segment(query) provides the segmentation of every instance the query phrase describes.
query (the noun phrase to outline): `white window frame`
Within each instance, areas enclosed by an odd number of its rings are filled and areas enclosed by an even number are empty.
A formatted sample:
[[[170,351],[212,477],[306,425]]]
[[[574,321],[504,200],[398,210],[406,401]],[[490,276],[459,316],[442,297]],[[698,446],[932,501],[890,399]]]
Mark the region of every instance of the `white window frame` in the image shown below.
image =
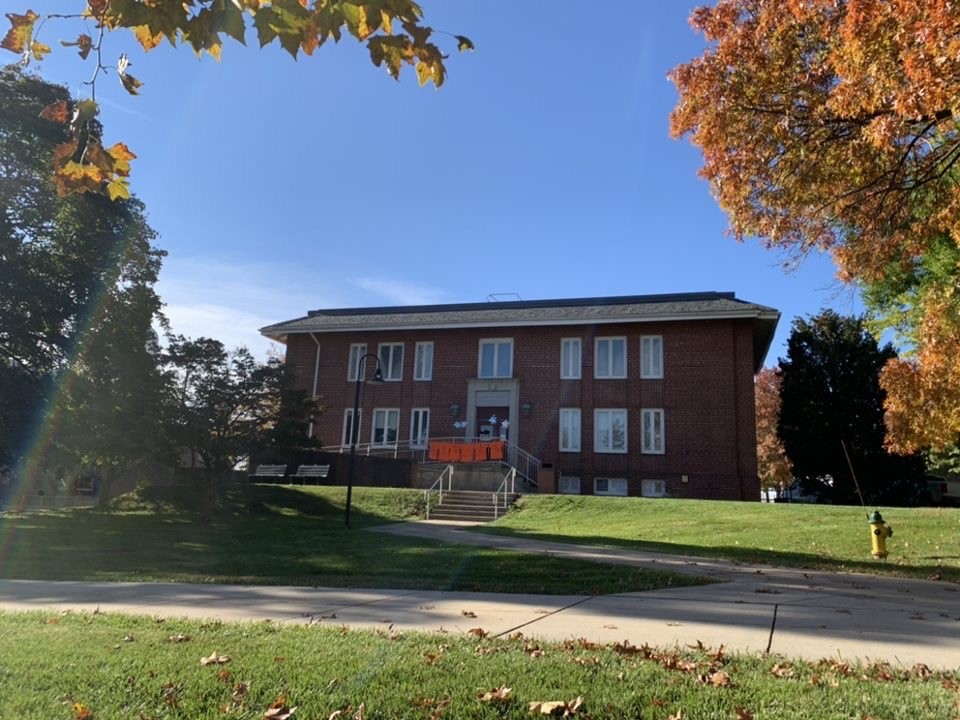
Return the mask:
[[[623,478],[614,478],[598,477],[594,479],[594,495],[626,497],[629,493],[629,487],[627,479]],[[616,490],[622,488],[622,493]]]
[[[599,337],[595,339],[594,348],[594,375],[595,379],[623,379],[627,378],[627,344],[626,337],[622,336],[614,336],[612,337]],[[621,374],[614,374],[614,357],[613,348],[615,343],[619,343],[622,348],[623,354],[623,369]],[[608,344],[608,361],[605,367],[601,367],[599,359],[600,355],[600,344]]]
[[[663,358],[663,338],[659,335],[651,335],[649,336],[641,336],[641,378],[648,379],[661,379],[664,377]]]
[[[578,337],[561,338],[561,350],[560,373],[561,379],[580,379],[582,375],[582,340]]]
[[[411,408],[410,435],[410,448],[422,448],[427,447],[429,436],[430,408],[420,408]],[[420,437],[417,437],[417,427],[421,428]]]
[[[398,382],[403,380],[404,342],[388,342],[379,344],[377,355],[380,360],[380,367],[383,380],[390,382]],[[395,363],[397,351],[399,347],[399,360]],[[384,353],[388,351],[389,359]]]
[[[603,454],[627,454],[629,445],[628,439],[629,435],[628,413],[627,409],[619,408],[599,408],[594,410],[594,453]],[[615,415],[622,415],[623,429],[623,448],[613,448],[613,431]],[[602,441],[602,433],[605,428],[610,432],[610,448],[605,447]]]
[[[644,497],[666,497],[666,484],[664,480],[660,479],[643,479],[641,482],[641,495]]]
[[[559,433],[558,448],[560,452],[581,452],[582,421],[582,413],[580,408],[560,408],[559,413]],[[564,442],[564,430],[567,429],[569,442],[565,445]],[[575,424],[570,425],[571,421]]]
[[[370,443],[374,446],[390,446],[396,444],[399,439],[400,408],[374,408],[372,417]],[[378,416],[383,417],[385,422],[382,427],[383,433],[383,438],[379,441],[376,440],[376,435],[378,428]],[[396,425],[394,429],[394,440],[388,440],[388,432],[390,428],[389,420],[392,415],[396,420]]]
[[[581,494],[581,477],[561,475],[559,479],[558,490],[558,494]]]
[[[352,408],[346,408],[344,411],[342,433],[342,446],[347,446],[351,445],[350,438],[350,434],[351,428],[350,424],[353,412]],[[358,411],[357,437],[359,438],[362,427],[362,407]]]
[[[358,375],[358,367],[360,363],[360,358],[367,354],[367,345],[364,343],[356,343],[349,346],[348,357],[348,369],[347,378],[348,382],[356,382]],[[361,370],[365,369],[366,361],[364,360]]]
[[[513,377],[513,338],[485,338],[479,340],[478,347],[478,354],[477,377],[484,379],[507,379]],[[487,375],[483,374],[483,347],[491,343],[494,347],[493,360],[493,373]],[[507,344],[510,350],[509,357],[509,366],[507,374],[500,374],[499,361],[499,345]]]
[[[665,455],[665,415],[663,409],[655,408],[642,408],[641,413],[641,454]],[[648,435],[648,427],[651,431]]]
[[[434,349],[434,342],[417,342],[415,346],[414,381],[428,381],[432,380],[432,372]]]

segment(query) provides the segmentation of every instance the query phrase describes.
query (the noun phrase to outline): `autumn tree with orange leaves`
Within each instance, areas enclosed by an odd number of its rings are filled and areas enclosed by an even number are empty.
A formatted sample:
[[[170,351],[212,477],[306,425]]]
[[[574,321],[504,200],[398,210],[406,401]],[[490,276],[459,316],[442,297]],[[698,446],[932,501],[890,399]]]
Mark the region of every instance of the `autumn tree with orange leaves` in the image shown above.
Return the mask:
[[[130,72],[127,55],[111,57],[105,41],[112,32],[130,31],[146,52],[166,41],[175,46],[188,46],[199,56],[207,54],[219,61],[226,38],[245,44],[249,34],[263,47],[275,42],[295,59],[301,54],[310,55],[330,41],[336,43],[348,36],[366,44],[372,62],[398,80],[403,66],[413,67],[421,86],[431,83],[438,88],[446,81],[446,57],[435,37],[446,35],[460,51],[474,49],[470,39],[436,30],[423,23],[423,11],[414,0],[160,0],[66,0],[60,13],[43,15],[30,10],[6,13],[10,26],[0,43],[0,48],[18,55],[21,67],[40,61],[58,45],[74,48],[82,61],[90,64],[89,97],[76,101],[62,101],[45,108],[41,116],[46,120],[69,126],[71,139],[54,149],[52,160],[53,179],[60,195],[78,192],[103,192],[113,198],[129,198],[130,161],[137,156],[122,142],[105,149],[90,128],[97,115],[96,85],[101,76],[113,73],[129,94],[138,95],[144,83]],[[63,24],[73,32],[66,37],[57,34]]]
[[[764,368],[755,377],[755,395],[758,473],[761,485],[764,490],[781,491],[792,483],[793,478],[791,466],[778,433],[781,405],[780,391],[781,379],[779,371],[773,368]]]
[[[890,360],[883,372],[888,447],[897,452],[950,445],[960,436],[960,172],[960,3],[949,0],[719,0],[714,7],[697,8],[690,21],[709,43],[703,55],[671,71],[681,97],[670,119],[674,137],[686,136],[703,151],[702,174],[729,218],[730,231],[736,238],[757,237],[769,248],[784,249],[798,259],[813,251],[831,252],[842,280],[864,288],[877,322],[898,331],[908,344],[904,358]]]

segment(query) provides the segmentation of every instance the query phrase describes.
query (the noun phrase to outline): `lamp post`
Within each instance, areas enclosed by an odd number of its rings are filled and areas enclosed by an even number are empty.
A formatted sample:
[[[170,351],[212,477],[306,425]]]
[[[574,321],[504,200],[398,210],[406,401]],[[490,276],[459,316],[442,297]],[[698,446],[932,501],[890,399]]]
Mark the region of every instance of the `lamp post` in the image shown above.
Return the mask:
[[[346,505],[345,510],[345,527],[350,529],[350,516],[356,447],[359,428],[359,403],[361,386],[364,382],[365,369],[364,360],[370,356],[376,360],[376,369],[373,377],[369,382],[378,384],[384,382],[378,356],[369,352],[358,359],[356,374],[355,393],[352,418],[351,419],[350,456],[348,472]]]

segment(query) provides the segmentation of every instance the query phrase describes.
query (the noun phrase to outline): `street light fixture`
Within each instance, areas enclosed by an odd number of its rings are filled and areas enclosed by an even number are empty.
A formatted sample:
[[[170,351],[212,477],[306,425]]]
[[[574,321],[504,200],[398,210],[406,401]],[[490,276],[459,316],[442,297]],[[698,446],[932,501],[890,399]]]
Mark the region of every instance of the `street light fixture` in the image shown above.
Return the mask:
[[[356,373],[355,393],[352,418],[351,419],[350,454],[347,485],[347,492],[345,512],[345,527],[350,529],[350,516],[356,447],[359,428],[359,404],[361,385],[365,382],[364,378],[366,370],[365,363],[366,358],[371,357],[376,361],[376,367],[374,375],[368,382],[376,384],[380,384],[384,382],[380,365],[380,360],[378,356],[372,353],[368,353],[359,358]]]

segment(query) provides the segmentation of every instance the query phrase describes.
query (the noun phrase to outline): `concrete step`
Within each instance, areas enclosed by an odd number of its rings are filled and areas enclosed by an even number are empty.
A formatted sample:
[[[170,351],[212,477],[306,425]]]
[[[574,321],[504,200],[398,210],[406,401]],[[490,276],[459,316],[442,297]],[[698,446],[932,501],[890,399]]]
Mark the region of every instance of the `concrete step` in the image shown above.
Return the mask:
[[[507,494],[507,507],[503,508],[503,496],[498,497],[500,508],[494,509],[493,492],[477,491],[444,491],[443,496],[443,501],[432,509],[430,513],[430,519],[489,522],[504,514],[516,501],[520,497],[519,493]]]

